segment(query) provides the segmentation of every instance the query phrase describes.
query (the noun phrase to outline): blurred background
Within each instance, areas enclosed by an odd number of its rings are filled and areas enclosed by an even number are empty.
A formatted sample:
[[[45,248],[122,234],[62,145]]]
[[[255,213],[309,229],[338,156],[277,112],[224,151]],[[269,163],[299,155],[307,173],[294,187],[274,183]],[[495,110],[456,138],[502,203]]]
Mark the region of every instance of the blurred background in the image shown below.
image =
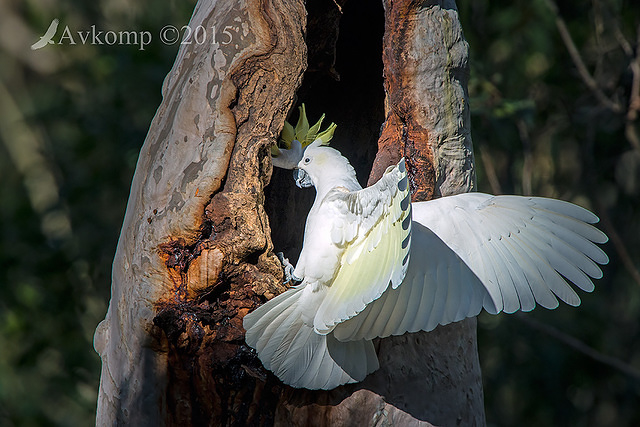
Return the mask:
[[[640,128],[640,5],[629,0],[564,1],[558,5],[548,0],[458,0],[458,7],[471,52],[470,99],[479,191],[497,193],[533,194],[570,200],[595,211],[611,241],[604,247],[612,259],[593,294],[584,294],[580,309],[563,306],[553,311],[539,309],[525,316],[480,316],[479,341],[488,424],[497,426],[530,425],[623,426],[640,424]],[[153,116],[160,103],[162,81],[172,65],[178,46],[159,42],[159,30],[167,24],[186,25],[196,2],[168,1],[160,7],[150,1],[0,0],[0,426],[93,425],[101,361],[91,346],[94,329],[105,314],[110,292],[110,270],[137,156]],[[36,51],[29,50],[56,17],[61,21],[55,41],[66,25],[72,30],[150,31],[154,40],[141,51],[140,45],[83,44],[74,33],[76,44],[51,45]],[[343,13],[358,13],[357,7],[346,4]],[[350,26],[343,25],[340,30],[347,40]]]

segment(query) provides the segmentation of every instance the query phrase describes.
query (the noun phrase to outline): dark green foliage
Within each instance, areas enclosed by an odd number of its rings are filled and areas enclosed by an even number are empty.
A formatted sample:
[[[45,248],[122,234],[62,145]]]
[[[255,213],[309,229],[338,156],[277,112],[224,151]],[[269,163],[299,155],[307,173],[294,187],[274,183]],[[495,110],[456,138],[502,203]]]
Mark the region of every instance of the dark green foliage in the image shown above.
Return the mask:
[[[57,2],[46,8],[37,3],[15,4],[13,22],[33,30],[33,39],[27,39],[17,52],[0,51],[0,80],[9,97],[2,96],[0,144],[0,348],[0,425],[38,426],[51,425],[81,426],[94,424],[100,361],[92,347],[93,331],[105,314],[109,296],[111,266],[137,156],[152,118],[161,100],[160,87],[175,58],[177,46],[166,46],[158,40],[158,30],[165,24],[180,26],[188,22],[194,3],[167,2],[161,7],[149,1],[137,2],[118,12],[116,1],[91,2],[67,1]],[[76,45],[51,45],[33,52],[28,48],[46,29],[53,18],[60,18],[56,42],[67,24],[72,31],[92,29],[150,31],[156,39],[142,51],[137,46],[81,45],[76,36]],[[39,71],[30,65],[30,60],[44,61],[46,55],[54,56],[55,71]],[[11,149],[20,150],[26,166],[21,168]],[[17,112],[5,107],[9,101],[16,104]],[[15,127],[16,120],[25,125],[28,131]]]
[[[556,26],[555,16],[547,0],[528,1],[459,1],[463,26],[471,51],[471,75],[470,86],[472,124],[480,191],[541,195],[569,200],[591,209],[603,219],[599,225],[611,238],[617,232],[636,271],[640,266],[640,148],[625,134],[625,116],[629,108],[633,75],[629,65],[638,53],[640,6],[631,1],[558,2],[559,11],[589,72],[606,98],[619,107],[619,111],[612,110],[594,94],[578,71]],[[482,315],[479,324],[479,341],[488,424],[497,426],[524,425],[635,425],[640,424],[640,379],[598,362],[523,322],[506,315],[496,317]],[[581,294],[584,303],[577,309],[563,306],[553,311],[539,310],[523,315],[553,327],[581,341],[596,351],[640,372],[640,285],[622,263],[618,246],[610,243],[604,246],[612,261],[605,269],[605,279],[597,281],[594,294]],[[626,53],[623,38],[632,50]],[[639,133],[640,121],[632,125]]]

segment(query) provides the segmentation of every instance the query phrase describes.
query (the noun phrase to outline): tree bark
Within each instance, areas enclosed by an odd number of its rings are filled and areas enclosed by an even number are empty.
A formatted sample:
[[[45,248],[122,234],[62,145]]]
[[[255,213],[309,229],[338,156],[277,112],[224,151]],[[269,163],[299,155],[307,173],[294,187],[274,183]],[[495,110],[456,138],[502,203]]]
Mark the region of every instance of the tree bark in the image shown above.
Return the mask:
[[[377,181],[387,167],[406,157],[408,166],[413,201],[427,200],[440,195],[449,195],[475,190],[475,177],[467,91],[468,69],[468,46],[463,36],[454,1],[430,1],[386,0],[383,51],[385,99],[385,118],[378,144],[378,150],[369,179],[369,186]],[[469,319],[431,331],[381,339],[376,346],[381,368],[359,384],[341,387],[329,392],[302,392],[286,391],[276,419],[280,425],[481,425],[485,424],[482,383],[476,340],[476,319]]]
[[[260,303],[284,290],[279,262],[273,254],[267,217],[264,211],[264,188],[271,176],[270,147],[279,134],[305,69],[306,49],[303,36],[307,17],[301,0],[240,0],[220,2],[199,1],[189,24],[194,33],[199,25],[207,31],[207,43],[192,42],[182,45],[174,65],[164,83],[162,100],[140,154],[113,266],[112,295],[108,313],[95,332],[95,347],[103,361],[97,412],[97,425],[225,425],[255,423],[269,424],[269,411],[261,408],[275,405],[269,385],[257,380],[260,366],[243,344],[242,316]]]
[[[243,342],[242,317],[256,306],[284,290],[281,267],[273,254],[273,242],[295,261],[312,195],[293,188],[290,174],[278,170],[272,177],[268,148],[278,136],[302,79],[307,57],[305,41],[306,14],[301,0],[239,0],[224,2],[198,2],[189,26],[214,29],[216,43],[183,45],[163,88],[163,99],[141,151],[113,267],[112,298],[107,316],[96,331],[95,346],[103,362],[96,424],[163,425],[484,425],[481,382],[475,339],[475,319],[432,331],[380,340],[377,344],[381,368],[361,383],[326,392],[301,391],[286,387],[265,370]],[[384,93],[378,93],[377,64],[371,63],[353,75],[335,69],[339,14],[338,3],[308,0],[309,24],[306,35],[309,46],[309,69],[299,93],[308,106],[321,108],[339,126],[333,145],[345,152],[359,172],[371,170],[370,181],[375,181],[387,166],[406,156],[415,200],[473,190],[474,178],[466,87],[468,49],[461,30],[454,2],[384,1]],[[366,45],[359,38],[345,63],[362,65]],[[366,19],[352,34],[375,34],[375,19]],[[384,119],[374,163],[378,125]],[[371,3],[349,0],[363,11]]]

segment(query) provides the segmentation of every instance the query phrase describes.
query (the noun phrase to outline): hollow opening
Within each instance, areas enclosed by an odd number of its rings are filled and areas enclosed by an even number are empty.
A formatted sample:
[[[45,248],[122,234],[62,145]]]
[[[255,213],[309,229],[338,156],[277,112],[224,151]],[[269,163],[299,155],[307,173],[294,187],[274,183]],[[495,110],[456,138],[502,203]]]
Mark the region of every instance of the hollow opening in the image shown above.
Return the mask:
[[[354,166],[360,183],[365,187],[377,150],[377,143],[381,126],[384,121],[384,101],[382,47],[384,28],[384,11],[381,3],[374,3],[364,0],[349,0],[342,8],[342,14],[332,1],[308,0],[307,5],[308,15],[307,38],[309,64],[288,121],[294,125],[298,118],[298,106],[304,103],[310,123],[315,123],[322,114],[326,114],[322,129],[334,122],[338,125],[330,145],[340,151]],[[300,190],[295,186],[291,171],[275,168],[272,179],[265,191],[266,200],[265,206],[270,222],[275,251],[284,253],[294,265],[300,253],[306,217],[315,197],[315,191],[311,189]]]

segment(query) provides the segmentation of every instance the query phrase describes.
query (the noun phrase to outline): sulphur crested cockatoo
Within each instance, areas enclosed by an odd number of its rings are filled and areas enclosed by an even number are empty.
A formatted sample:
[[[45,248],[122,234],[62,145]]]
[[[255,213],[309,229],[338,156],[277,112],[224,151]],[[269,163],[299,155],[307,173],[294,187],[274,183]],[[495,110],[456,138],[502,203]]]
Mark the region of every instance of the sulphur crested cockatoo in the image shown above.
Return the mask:
[[[389,169],[375,185],[362,189],[349,162],[336,150],[314,141],[306,150],[296,169],[296,182],[300,187],[315,186],[316,198],[307,218],[302,251],[293,274],[301,283],[269,301],[245,317],[246,342],[257,351],[259,359],[287,385],[309,389],[331,389],[342,384],[361,381],[379,366],[372,342],[373,338],[423,331],[478,315],[483,307],[488,313],[531,311],[537,304],[550,309],[557,307],[559,299],[572,306],[580,305],[580,298],[568,282],[589,293],[594,288],[591,278],[600,278],[602,273],[598,265],[609,262],[606,255],[595,243],[606,243],[606,235],[591,225],[599,219],[588,210],[567,202],[545,198],[468,193],[411,204],[404,161]]]

